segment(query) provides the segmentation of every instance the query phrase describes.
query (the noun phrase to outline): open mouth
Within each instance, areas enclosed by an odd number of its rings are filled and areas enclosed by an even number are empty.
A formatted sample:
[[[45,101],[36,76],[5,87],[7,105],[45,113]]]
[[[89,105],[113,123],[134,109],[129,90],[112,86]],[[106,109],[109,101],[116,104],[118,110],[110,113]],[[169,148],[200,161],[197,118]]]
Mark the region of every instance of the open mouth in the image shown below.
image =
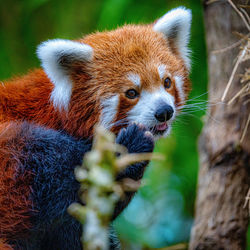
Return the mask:
[[[163,123],[158,124],[153,127],[150,129],[154,135],[163,135],[168,128],[167,122],[163,122]]]

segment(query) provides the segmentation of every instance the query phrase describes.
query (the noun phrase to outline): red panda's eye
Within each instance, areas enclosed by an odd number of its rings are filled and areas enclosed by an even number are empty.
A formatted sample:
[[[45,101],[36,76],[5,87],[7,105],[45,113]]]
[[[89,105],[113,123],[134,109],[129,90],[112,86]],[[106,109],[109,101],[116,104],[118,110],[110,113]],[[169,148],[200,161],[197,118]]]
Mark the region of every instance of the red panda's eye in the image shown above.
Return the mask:
[[[134,99],[138,97],[139,95],[139,93],[134,89],[130,89],[125,92],[126,97],[131,98],[129,99]]]
[[[168,76],[164,81],[164,87],[166,88],[170,88],[171,86],[171,80]]]

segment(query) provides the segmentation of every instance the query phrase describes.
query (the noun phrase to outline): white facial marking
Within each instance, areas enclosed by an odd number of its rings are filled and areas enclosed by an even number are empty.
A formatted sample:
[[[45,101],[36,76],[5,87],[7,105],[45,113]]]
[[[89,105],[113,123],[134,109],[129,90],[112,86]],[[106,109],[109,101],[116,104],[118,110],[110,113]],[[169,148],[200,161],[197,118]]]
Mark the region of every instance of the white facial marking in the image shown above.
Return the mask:
[[[168,39],[172,39],[175,43],[176,47],[179,51],[188,69],[190,69],[190,61],[189,56],[190,52],[188,48],[188,46],[190,35],[191,22],[192,16],[191,11],[183,7],[178,7],[168,12],[162,17],[157,21],[153,28],[156,32],[158,32],[163,33],[166,38]]]
[[[158,72],[161,80],[162,78],[163,80],[164,75],[165,77],[166,71],[166,66],[164,64],[160,64],[162,65],[158,66]]]
[[[167,121],[169,128],[173,120],[174,120],[176,111],[174,103],[174,97],[170,94],[161,86],[160,88],[151,93],[143,90],[140,95],[140,99],[136,105],[128,112],[128,116],[127,119],[131,122],[136,122],[140,123],[149,128],[151,128],[160,123],[155,119],[155,113],[158,107],[163,103],[170,105],[173,109],[174,113],[171,119]],[[165,136],[169,133],[169,129],[168,129],[163,136]]]
[[[72,61],[83,61],[81,62],[91,61],[93,54],[93,49],[88,45],[81,43],[68,40],[56,39],[47,41],[38,46],[37,54],[42,63],[42,66],[48,76],[54,85],[54,88],[51,94],[51,99],[55,107],[67,110],[69,102],[71,97],[72,89],[72,83],[69,76],[67,71],[71,65]],[[64,59],[68,60],[67,65],[63,65],[63,61]]]
[[[181,99],[181,103],[183,104],[185,100],[185,94],[183,88],[183,86],[184,82],[182,77],[180,76],[176,76],[174,77],[175,81],[176,87],[178,91],[180,99]]]
[[[111,97],[103,100],[101,103],[102,111],[101,113],[100,124],[106,128],[110,128],[109,127],[113,121],[117,113],[117,108],[119,99],[118,95],[115,95]]]
[[[137,87],[140,87],[140,82],[141,80],[139,75],[134,73],[129,73],[127,77],[130,81],[134,83]]]

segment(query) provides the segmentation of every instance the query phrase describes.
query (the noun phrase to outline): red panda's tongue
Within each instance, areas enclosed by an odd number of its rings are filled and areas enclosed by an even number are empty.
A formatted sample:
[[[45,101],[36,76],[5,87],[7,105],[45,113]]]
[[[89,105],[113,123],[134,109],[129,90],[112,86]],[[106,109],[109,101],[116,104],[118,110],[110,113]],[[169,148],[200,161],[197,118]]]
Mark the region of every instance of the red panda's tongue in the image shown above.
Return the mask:
[[[156,129],[160,131],[166,130],[167,128],[167,123],[165,122],[157,125],[156,124]]]

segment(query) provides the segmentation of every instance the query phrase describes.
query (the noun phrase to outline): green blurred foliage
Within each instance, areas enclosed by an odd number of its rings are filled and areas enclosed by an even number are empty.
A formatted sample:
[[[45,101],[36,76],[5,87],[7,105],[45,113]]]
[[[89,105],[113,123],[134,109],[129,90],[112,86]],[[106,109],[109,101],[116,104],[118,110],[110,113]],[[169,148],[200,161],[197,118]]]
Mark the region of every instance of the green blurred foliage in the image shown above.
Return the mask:
[[[17,74],[22,74],[35,67],[39,67],[39,62],[35,54],[36,46],[41,42],[48,39],[57,38],[75,39],[96,30],[112,29],[125,23],[147,23],[152,22],[170,9],[179,6],[185,6],[192,9],[193,16],[192,29],[192,36],[190,46],[192,53],[192,66],[191,77],[193,84],[193,90],[190,97],[197,101],[201,99],[206,100],[207,69],[202,10],[201,2],[197,0],[99,0],[92,1],[82,0],[1,0],[0,5],[0,79],[3,80]],[[121,239],[152,247],[159,247],[169,245],[188,240],[193,217],[198,166],[197,139],[202,127],[202,117],[206,109],[202,104],[195,112],[189,115],[181,115],[176,121],[172,135],[168,138],[159,140],[156,147],[156,151],[165,154],[167,159],[163,162],[153,162],[147,170],[144,180],[146,184],[142,187],[129,207],[114,223]]]

